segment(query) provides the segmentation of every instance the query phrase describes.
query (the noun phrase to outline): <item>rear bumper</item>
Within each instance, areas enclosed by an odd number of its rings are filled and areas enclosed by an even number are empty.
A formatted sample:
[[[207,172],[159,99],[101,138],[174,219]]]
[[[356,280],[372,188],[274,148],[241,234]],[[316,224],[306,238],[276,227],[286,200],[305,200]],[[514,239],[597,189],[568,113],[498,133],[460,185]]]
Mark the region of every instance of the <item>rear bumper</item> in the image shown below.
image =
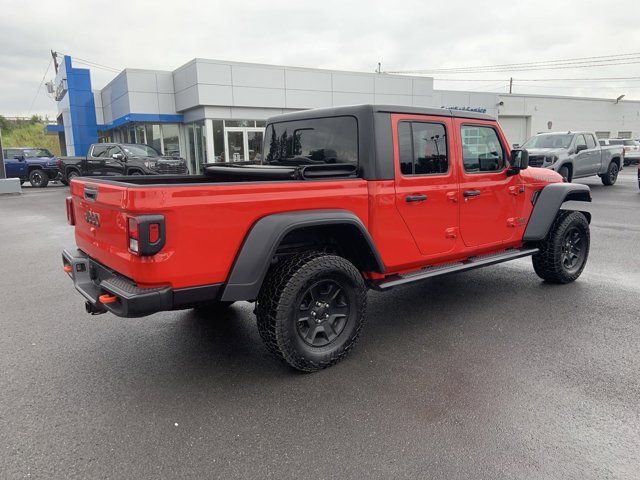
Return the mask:
[[[214,284],[188,288],[174,289],[169,287],[143,288],[139,287],[131,280],[113,271],[92,259],[79,249],[63,250],[62,257],[65,270],[72,279],[75,287],[87,301],[87,312],[95,314],[109,312],[121,317],[140,317],[163,311],[188,308],[200,302],[218,300],[223,284]]]

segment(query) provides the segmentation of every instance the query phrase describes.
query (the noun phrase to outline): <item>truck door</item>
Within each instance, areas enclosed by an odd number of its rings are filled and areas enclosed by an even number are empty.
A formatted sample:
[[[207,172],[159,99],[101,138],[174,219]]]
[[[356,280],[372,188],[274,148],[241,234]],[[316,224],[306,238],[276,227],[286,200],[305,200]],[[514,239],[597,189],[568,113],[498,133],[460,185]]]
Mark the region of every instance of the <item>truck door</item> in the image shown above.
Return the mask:
[[[106,153],[109,146],[102,144],[94,144],[90,149],[86,157],[86,162],[85,166],[87,174],[92,175],[106,175],[105,170],[105,165]]]
[[[27,164],[22,151],[18,149],[4,149],[3,153],[6,177],[9,178],[27,178]]]
[[[432,117],[420,115],[407,115],[397,114],[392,116],[394,147],[395,191],[395,201],[396,207],[412,235],[415,242],[422,255],[440,255],[453,250],[456,244],[458,221],[457,187],[455,164],[450,161],[450,153],[453,147],[450,135],[451,127],[451,119],[446,117]]]
[[[591,175],[599,171],[599,165],[596,169],[595,163],[600,161],[601,150],[596,148],[595,142],[590,146],[587,142],[588,135],[580,134],[576,135],[574,151],[575,151],[574,169],[575,169],[573,176],[574,178]]]
[[[478,120],[453,119],[458,137],[457,148],[462,161],[460,177],[460,233],[465,245],[471,247],[489,246],[509,241],[515,235],[518,219],[514,218],[516,210],[516,197],[524,193],[519,175],[507,175],[508,164],[507,157],[509,151],[506,141],[499,132],[495,123]]]
[[[587,146],[587,150],[588,154],[590,169],[589,174],[599,173],[601,169],[602,157],[602,150],[600,146],[592,134],[586,133],[584,135]]]
[[[126,159],[125,155],[123,151],[120,147],[116,145],[111,145],[107,150],[105,158],[105,175],[125,175],[126,165],[125,166]],[[119,155],[119,158],[114,158],[114,155]]]

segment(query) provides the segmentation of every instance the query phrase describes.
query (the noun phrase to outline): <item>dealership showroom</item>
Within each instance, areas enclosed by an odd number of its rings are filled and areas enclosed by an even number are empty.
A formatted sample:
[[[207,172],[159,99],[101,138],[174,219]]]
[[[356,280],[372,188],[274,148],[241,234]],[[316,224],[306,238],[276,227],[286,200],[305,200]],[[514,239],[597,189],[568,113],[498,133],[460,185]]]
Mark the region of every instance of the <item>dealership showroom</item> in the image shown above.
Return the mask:
[[[510,143],[521,144],[533,134],[550,131],[586,130],[595,132],[598,138],[640,138],[640,101],[628,101],[618,98],[593,98],[435,90],[433,77],[340,71],[222,61],[196,58],[173,71],[161,71],[126,68],[100,90],[92,90],[90,69],[74,67],[72,58],[65,55],[55,80],[50,87],[58,102],[58,125],[48,125],[49,133],[58,134],[63,155],[85,155],[90,144],[100,141],[148,144],[165,155],[178,155],[187,159],[190,173],[201,173],[201,164],[228,161],[252,161],[261,159],[265,120],[275,114],[304,109],[368,103],[456,109],[485,113],[497,117]]]

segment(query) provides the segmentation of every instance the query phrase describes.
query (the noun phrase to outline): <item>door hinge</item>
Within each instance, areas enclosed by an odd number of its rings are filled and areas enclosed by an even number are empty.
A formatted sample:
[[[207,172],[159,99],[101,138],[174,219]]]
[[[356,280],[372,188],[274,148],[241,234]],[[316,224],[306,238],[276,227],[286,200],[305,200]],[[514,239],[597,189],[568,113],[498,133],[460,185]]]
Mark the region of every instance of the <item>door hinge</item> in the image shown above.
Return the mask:
[[[509,189],[509,193],[513,195],[517,195],[525,192],[525,187],[521,185],[517,186],[510,186]]]
[[[458,201],[458,192],[453,191],[451,192],[447,192],[446,196],[448,200],[453,201],[451,202],[457,203]]]
[[[447,228],[445,231],[445,238],[448,238],[453,239],[457,238],[457,227],[450,227],[452,228]]]
[[[507,219],[507,227],[511,227],[516,228],[514,227],[522,226],[526,224],[526,218],[522,217],[512,217]]]

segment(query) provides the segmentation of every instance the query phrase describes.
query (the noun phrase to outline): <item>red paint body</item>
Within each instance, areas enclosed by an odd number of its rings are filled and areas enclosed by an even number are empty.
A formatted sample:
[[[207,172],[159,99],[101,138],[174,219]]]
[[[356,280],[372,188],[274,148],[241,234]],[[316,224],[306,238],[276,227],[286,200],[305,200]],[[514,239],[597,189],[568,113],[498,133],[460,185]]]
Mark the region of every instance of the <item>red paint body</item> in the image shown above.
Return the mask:
[[[77,179],[71,182],[72,204],[77,246],[91,257],[143,286],[168,285],[175,288],[224,283],[245,237],[256,221],[267,215],[297,210],[346,209],[358,216],[369,231],[385,267],[385,275],[393,274],[521,245],[523,233],[532,210],[531,195],[545,185],[562,181],[558,174],[547,169],[529,168],[516,175],[507,176],[507,168],[497,172],[467,174],[463,170],[460,125],[489,125],[497,131],[505,153],[509,151],[507,142],[496,121],[403,114],[391,114],[394,154],[395,180],[369,181],[360,179],[194,184],[142,186]],[[432,121],[446,125],[448,136],[449,171],[443,175],[405,176],[400,173],[397,124],[401,120]],[[142,215],[164,215],[166,228],[166,243],[160,252],[150,257],[138,257],[128,251],[127,216]],[[97,201],[84,200],[85,185],[98,189]],[[88,211],[99,214],[100,224],[98,228],[84,221]],[[426,193],[427,201],[407,204],[405,196]],[[479,196],[464,199],[463,190],[480,190]],[[364,272],[368,277],[379,278],[384,275]]]

